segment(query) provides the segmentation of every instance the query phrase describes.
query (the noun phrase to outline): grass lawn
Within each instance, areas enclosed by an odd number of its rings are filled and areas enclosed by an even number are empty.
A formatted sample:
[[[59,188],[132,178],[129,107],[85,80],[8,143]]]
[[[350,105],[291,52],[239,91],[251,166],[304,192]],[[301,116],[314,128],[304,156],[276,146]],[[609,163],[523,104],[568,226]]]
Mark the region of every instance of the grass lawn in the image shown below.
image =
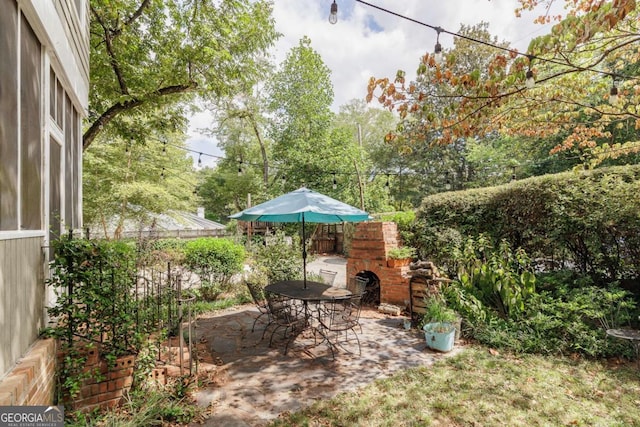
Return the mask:
[[[431,367],[407,370],[354,392],[342,394],[330,400],[319,402],[301,412],[281,415],[271,426],[528,426],[640,426],[640,372],[635,363],[620,365],[566,358],[502,354],[479,347],[470,347],[460,354],[446,359]]]

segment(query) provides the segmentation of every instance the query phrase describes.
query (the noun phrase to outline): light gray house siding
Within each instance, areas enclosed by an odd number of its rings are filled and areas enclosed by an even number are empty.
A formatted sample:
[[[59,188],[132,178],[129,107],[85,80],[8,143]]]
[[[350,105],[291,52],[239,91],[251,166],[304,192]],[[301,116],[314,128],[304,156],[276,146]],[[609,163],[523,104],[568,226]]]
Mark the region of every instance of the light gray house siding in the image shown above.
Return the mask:
[[[46,306],[51,297],[45,287],[50,244],[62,231],[82,228],[81,202],[82,118],[87,114],[89,86],[88,0],[0,0],[0,379],[6,376],[37,339],[40,329],[46,325]]]

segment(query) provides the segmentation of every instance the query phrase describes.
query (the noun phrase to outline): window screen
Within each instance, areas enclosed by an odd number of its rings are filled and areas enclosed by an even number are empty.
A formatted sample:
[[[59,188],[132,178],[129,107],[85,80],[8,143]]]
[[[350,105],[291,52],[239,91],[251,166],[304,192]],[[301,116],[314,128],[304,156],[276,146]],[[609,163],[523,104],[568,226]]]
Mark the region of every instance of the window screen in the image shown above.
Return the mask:
[[[41,116],[41,49],[39,41],[24,17],[21,16],[21,65],[20,69],[21,103],[20,113],[21,117],[20,135],[21,139],[20,149],[21,155],[20,163],[21,187],[20,195],[21,201],[21,229],[38,230],[42,228],[42,192],[42,178],[41,173],[42,169]]]
[[[74,163],[72,166],[74,179],[73,180],[73,188],[72,195],[74,210],[72,227],[76,228],[80,228],[82,225],[80,198],[80,185],[81,175],[80,170],[82,162],[82,142],[80,136],[80,117],[76,109],[73,107],[72,124],[72,144],[74,155]]]
[[[70,99],[65,93],[65,118],[64,123],[65,145],[65,178],[64,182],[65,186],[65,222],[67,227],[73,228],[73,216],[74,212],[73,193],[73,186],[74,176],[73,172],[74,158],[74,143],[73,139],[72,104]]]
[[[0,49],[0,185],[0,230],[16,230],[18,226],[17,199],[18,173],[18,131],[15,125],[18,121],[17,116],[18,77],[16,73],[17,68],[17,47],[16,43],[17,25],[17,9],[15,0],[0,0]]]
[[[50,182],[49,199],[49,221],[50,237],[51,241],[59,239],[61,232],[61,179],[60,175],[61,169],[61,149],[59,144],[52,138],[50,141],[50,169],[49,178]]]

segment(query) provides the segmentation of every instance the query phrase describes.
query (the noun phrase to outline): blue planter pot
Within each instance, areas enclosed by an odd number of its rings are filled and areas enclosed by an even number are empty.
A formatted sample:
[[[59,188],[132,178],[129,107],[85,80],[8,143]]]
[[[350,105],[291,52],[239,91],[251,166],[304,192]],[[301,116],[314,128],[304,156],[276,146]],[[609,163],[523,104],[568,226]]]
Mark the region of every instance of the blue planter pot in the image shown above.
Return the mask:
[[[447,352],[452,350],[454,346],[456,329],[452,323],[444,323],[439,322],[435,323],[428,323],[423,326],[423,330],[425,335],[426,344],[428,348],[444,352]]]

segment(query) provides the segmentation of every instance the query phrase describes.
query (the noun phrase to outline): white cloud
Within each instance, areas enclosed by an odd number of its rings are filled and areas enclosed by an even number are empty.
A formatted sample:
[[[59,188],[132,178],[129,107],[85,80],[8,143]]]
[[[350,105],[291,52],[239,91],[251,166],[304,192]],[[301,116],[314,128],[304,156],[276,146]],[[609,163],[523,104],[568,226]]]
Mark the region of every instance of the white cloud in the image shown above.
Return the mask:
[[[326,65],[330,68],[335,97],[332,109],[337,112],[340,106],[355,98],[364,99],[368,81],[371,76],[393,78],[399,68],[406,71],[409,79],[414,78],[420,56],[432,51],[436,41],[436,30],[382,11],[354,0],[336,0],[338,7],[338,23],[332,26],[328,21],[329,10],[332,0],[274,0],[274,14],[276,29],[284,35],[277,43],[273,52],[275,64],[280,64],[292,47],[296,47],[303,36],[310,37],[312,48],[319,53]],[[483,21],[488,22],[490,33],[497,36],[499,41],[506,41],[521,52],[525,52],[531,38],[547,33],[550,27],[532,23],[536,13],[525,14],[522,18],[515,18],[516,0],[369,0],[371,4],[432,26],[437,26],[454,33],[459,30],[460,24],[473,25]],[[445,50],[453,45],[453,36],[442,33],[439,40]]]

